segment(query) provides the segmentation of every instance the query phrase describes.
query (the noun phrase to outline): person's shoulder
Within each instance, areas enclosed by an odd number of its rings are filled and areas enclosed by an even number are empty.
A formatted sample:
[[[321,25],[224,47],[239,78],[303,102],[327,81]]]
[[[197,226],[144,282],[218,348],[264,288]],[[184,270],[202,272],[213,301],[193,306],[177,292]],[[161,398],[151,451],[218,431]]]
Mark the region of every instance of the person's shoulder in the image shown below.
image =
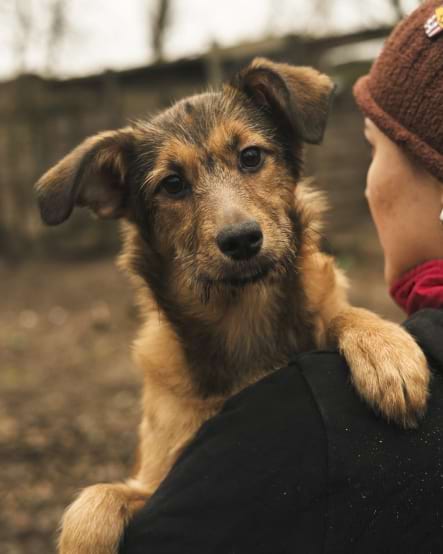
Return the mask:
[[[414,314],[407,320],[403,324],[408,331],[416,340],[427,356],[431,366],[437,366],[433,369],[443,368],[443,310],[427,308],[419,311]]]
[[[443,311],[426,309],[418,312],[404,323],[405,328],[414,336],[426,355],[433,375],[427,412],[415,429],[405,429],[382,419],[357,396],[350,382],[350,373],[346,363],[333,353],[310,353],[298,356],[296,362],[311,390],[324,424],[328,447],[328,490],[337,492],[329,496],[327,550],[333,552],[360,552],[397,550],[411,552],[424,552],[423,545],[443,545],[442,519],[439,510],[443,500],[443,475],[441,464],[443,457],[443,346],[441,341],[443,328]],[[425,551],[441,551],[430,549]]]

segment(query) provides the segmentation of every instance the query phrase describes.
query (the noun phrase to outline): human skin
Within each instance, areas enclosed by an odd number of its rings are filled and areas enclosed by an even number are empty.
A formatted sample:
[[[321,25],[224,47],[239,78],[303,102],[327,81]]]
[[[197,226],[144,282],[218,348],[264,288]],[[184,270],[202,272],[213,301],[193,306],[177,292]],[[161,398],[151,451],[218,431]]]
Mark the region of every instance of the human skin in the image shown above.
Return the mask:
[[[426,261],[443,257],[443,226],[439,219],[443,204],[443,184],[428,172],[401,148],[387,137],[370,119],[366,118],[364,134],[372,149],[372,160],[368,173],[365,193],[385,257],[385,281],[390,286],[407,271]]]

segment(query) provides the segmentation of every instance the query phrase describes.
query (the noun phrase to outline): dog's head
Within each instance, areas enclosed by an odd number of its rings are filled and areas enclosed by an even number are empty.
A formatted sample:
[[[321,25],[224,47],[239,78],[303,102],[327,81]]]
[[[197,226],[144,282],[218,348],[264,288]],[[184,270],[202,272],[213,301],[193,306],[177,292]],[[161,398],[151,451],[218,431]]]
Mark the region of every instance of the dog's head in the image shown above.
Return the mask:
[[[281,272],[296,249],[293,196],[301,171],[301,152],[303,143],[320,143],[324,132],[333,86],[329,78],[313,69],[273,63],[264,59],[256,59],[219,92],[210,92],[182,100],[150,121],[141,121],[120,130],[102,133],[87,139],[45,174],[36,185],[43,220],[52,226],[66,221],[75,206],[87,206],[102,218],[126,218],[136,230],[145,257],[146,279],[155,281],[158,288],[172,283],[205,289],[212,285],[228,289],[265,279],[268,274]]]

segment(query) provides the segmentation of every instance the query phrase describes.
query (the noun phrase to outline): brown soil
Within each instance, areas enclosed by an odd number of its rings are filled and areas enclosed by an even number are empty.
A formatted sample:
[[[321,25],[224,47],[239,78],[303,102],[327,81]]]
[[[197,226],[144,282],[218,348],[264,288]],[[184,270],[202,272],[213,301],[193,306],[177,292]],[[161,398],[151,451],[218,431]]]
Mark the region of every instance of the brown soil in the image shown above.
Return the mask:
[[[128,474],[136,440],[136,427],[138,419],[138,394],[137,375],[130,361],[130,343],[137,323],[128,284],[109,261],[84,264],[33,263],[16,269],[3,267],[0,271],[1,292],[0,333],[0,457],[1,461],[0,552],[10,554],[53,553],[55,533],[62,511],[79,488],[95,482],[122,479]]]

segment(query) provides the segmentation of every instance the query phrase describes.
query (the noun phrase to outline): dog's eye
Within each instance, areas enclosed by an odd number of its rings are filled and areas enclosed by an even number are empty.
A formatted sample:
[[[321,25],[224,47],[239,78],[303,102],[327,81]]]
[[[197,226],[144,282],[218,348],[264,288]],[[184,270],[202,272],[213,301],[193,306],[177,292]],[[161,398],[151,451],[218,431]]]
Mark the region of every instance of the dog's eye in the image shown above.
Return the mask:
[[[177,199],[182,198],[187,195],[190,189],[188,185],[185,180],[178,175],[171,175],[163,180],[161,184],[161,190],[163,190],[170,196]]]
[[[263,159],[261,150],[257,147],[249,147],[240,152],[239,162],[240,168],[247,171],[260,169]]]

